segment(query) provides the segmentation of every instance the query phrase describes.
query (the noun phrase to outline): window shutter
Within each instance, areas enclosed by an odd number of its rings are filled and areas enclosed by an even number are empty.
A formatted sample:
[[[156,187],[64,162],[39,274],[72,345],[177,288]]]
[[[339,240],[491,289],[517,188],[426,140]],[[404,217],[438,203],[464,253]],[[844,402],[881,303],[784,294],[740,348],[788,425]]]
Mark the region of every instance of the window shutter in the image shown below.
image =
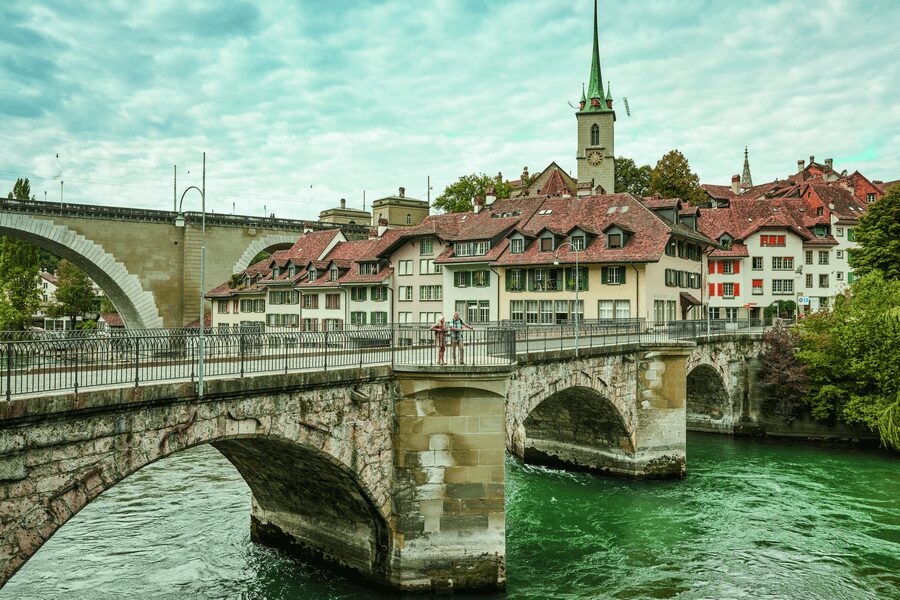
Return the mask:
[[[716,295],[715,292],[715,284],[711,283],[709,285],[709,296],[712,297]]]
[[[535,278],[533,269],[529,269],[527,272],[527,283],[529,291],[534,291],[535,287]]]
[[[627,269],[625,266],[621,266],[620,268],[619,266],[620,272],[620,283],[625,285],[626,281]]]
[[[718,286],[718,294],[716,295],[723,296],[724,296],[724,285],[723,283],[719,283]]]
[[[734,260],[733,262],[734,268],[734,273],[739,275],[740,271],[740,261],[738,260]]]
[[[714,273],[715,261],[709,259],[708,264],[708,273]]]
[[[507,269],[505,272],[505,290],[507,291],[511,291],[512,271],[511,269]]]
[[[609,268],[611,267],[601,267],[601,283],[603,284],[607,284],[609,279]]]
[[[717,270],[719,274],[724,274],[725,270],[724,266],[725,262],[726,261],[720,260],[718,261],[717,262]]]
[[[581,279],[580,283],[583,291],[587,291],[589,288],[589,269],[586,267],[582,267],[580,275]]]
[[[734,286],[734,296],[737,297],[740,295],[740,285],[739,283],[735,283]]]

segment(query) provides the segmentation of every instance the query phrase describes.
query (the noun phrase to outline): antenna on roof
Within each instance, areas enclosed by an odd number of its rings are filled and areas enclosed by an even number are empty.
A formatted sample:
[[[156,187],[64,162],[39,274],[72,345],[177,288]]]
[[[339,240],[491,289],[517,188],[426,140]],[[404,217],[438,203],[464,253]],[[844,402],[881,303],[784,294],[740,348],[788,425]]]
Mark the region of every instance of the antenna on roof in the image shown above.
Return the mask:
[[[623,97],[623,101],[625,106],[627,116],[629,117],[631,116],[630,109],[627,97]]]
[[[567,101],[568,105],[572,108],[576,110],[580,110],[580,106],[574,104],[570,101]]]

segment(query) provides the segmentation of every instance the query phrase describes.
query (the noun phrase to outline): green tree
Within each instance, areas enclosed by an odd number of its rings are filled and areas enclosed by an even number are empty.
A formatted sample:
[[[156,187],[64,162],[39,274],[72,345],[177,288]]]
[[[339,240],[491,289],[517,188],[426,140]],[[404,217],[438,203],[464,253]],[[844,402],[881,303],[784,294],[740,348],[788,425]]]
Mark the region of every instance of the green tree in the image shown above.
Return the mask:
[[[895,316],[900,308],[900,280],[886,280],[879,271],[874,271],[853,284],[851,294],[836,297],[832,311],[820,312],[804,319],[799,326],[800,346],[798,357],[804,362],[809,384],[803,400],[810,406],[814,418],[864,424],[879,433],[884,444],[900,450],[900,322]]]
[[[29,326],[33,315],[39,310],[41,301],[38,278],[40,265],[38,250],[29,244],[6,236],[0,236],[0,329],[9,330],[20,330]],[[7,197],[22,200],[29,200],[30,186],[28,179],[19,178]]]
[[[886,279],[900,280],[900,185],[895,185],[877,202],[869,206],[867,213],[862,216],[858,226],[854,229],[855,239],[859,247],[850,252],[850,265],[858,276],[863,276],[874,271],[881,271]]]
[[[696,205],[703,203],[707,197],[705,193],[700,186],[698,176],[691,171],[687,158],[679,150],[672,150],[663,156],[652,170],[650,174],[650,192],[664,198],[679,198],[685,202]]]
[[[71,319],[72,329],[76,327],[77,318],[95,310],[95,300],[92,283],[87,275],[66,259],[59,263],[57,288],[55,296],[55,303],[48,308],[48,315],[55,317],[67,317]]]
[[[437,197],[432,206],[445,213],[465,212],[473,210],[473,199],[477,196],[484,196],[487,189],[493,185],[497,199],[510,198],[511,186],[507,183],[482,173],[461,176],[457,181],[447,186],[441,195]]]
[[[767,331],[763,339],[764,345],[759,357],[760,364],[759,377],[765,396],[762,405],[763,413],[790,423],[803,411],[803,396],[807,380],[804,365],[795,354],[799,343],[799,334],[795,328],[789,328],[782,322]]]
[[[626,157],[617,157],[615,160],[615,193],[630,193],[641,198],[650,194],[650,179],[653,168],[648,165],[637,166],[634,160]]]

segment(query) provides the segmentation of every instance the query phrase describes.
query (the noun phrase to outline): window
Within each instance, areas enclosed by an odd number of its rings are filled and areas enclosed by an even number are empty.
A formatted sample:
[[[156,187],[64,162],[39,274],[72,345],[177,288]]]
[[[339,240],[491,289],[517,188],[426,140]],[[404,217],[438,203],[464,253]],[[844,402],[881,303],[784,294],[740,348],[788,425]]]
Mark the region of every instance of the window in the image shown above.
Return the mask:
[[[614,318],[614,302],[611,300],[600,300],[598,303],[598,318],[602,320]]]
[[[542,300],[540,303],[540,324],[554,324],[554,304],[552,300]]]
[[[772,270],[792,270],[794,267],[794,261],[793,257],[772,257]]]
[[[724,316],[727,321],[733,322],[737,320],[738,316],[738,307],[726,307]]]
[[[510,242],[510,252],[516,254],[524,252],[524,238],[513,238]]]
[[[267,325],[271,327],[285,327],[296,328],[299,324],[299,315],[295,314],[268,314],[266,320]]]
[[[654,323],[665,323],[665,300],[654,300]]]
[[[813,252],[812,250],[809,250],[805,251],[805,264],[808,265],[812,265],[813,263]]]
[[[311,268],[308,272],[308,279],[311,283],[317,279],[318,279],[318,274],[316,269],[315,268]]]
[[[841,227],[837,227],[836,230],[836,236],[839,237],[843,237],[843,228]]]
[[[819,277],[819,288],[828,288],[829,286],[829,275],[827,274],[820,274]]]
[[[762,270],[763,268],[763,257],[753,257],[752,260],[752,269],[755,270]]]
[[[622,248],[623,246],[621,233],[611,233],[607,235],[607,247],[611,249]]]
[[[524,301],[520,300],[514,300],[510,302],[510,316],[511,320],[516,321],[524,321]]]
[[[510,269],[506,271],[506,290],[514,292],[523,291],[524,287],[524,269]]]
[[[676,249],[676,244],[675,240],[671,240],[666,244],[665,251],[666,255],[675,257],[677,252]],[[608,240],[607,247],[611,247]]]
[[[620,320],[623,319],[628,319],[631,317],[630,306],[630,300],[614,300],[615,312],[615,318]]]
[[[723,273],[726,274],[734,274],[735,270],[734,269],[734,260],[728,260],[726,261],[722,261]]]
[[[384,311],[373,311],[370,315],[372,325],[386,325],[388,322],[388,313]]]
[[[764,293],[763,284],[763,279],[753,279],[752,282],[752,295],[761,295]]]
[[[304,318],[301,322],[301,329],[304,331],[318,331],[318,320],[313,318]]]
[[[490,241],[467,242],[460,242],[454,243],[454,254],[461,257],[466,256],[483,256],[490,250],[491,246]]]
[[[829,265],[829,251],[818,251],[818,265]]]
[[[337,280],[339,276],[339,272],[337,268],[333,267],[332,267],[329,272],[329,281],[333,282],[337,281]]]
[[[220,314],[227,314],[229,311],[229,300],[218,300],[217,303],[217,312]]]
[[[413,297],[413,286],[398,286],[398,300],[402,302],[412,301]]]
[[[611,285],[625,284],[625,266],[610,266],[601,268],[601,283]]]
[[[581,251],[585,249],[585,236],[581,235],[571,237],[571,244],[574,250]]]
[[[341,295],[337,293],[331,294],[325,294],[325,309],[340,309],[340,301]]]
[[[565,269],[564,273],[565,277],[565,289],[569,291],[574,291],[577,285],[579,291],[584,291],[588,289],[589,283],[589,273],[587,267],[579,267],[576,270],[573,266]]]
[[[354,287],[350,289],[351,295],[351,301],[358,302],[366,301],[367,297],[367,288],[363,287]]]
[[[291,264],[288,269],[288,278],[292,278],[296,276],[296,267],[292,264]]]
[[[360,311],[355,311],[350,313],[350,319],[352,325],[365,325],[367,313]]]
[[[760,235],[760,243],[761,247],[784,247],[786,240],[786,235]]]
[[[454,308],[464,320],[470,323],[486,322],[490,320],[490,316],[489,301],[485,300],[459,300],[455,302]]]
[[[847,228],[847,237],[848,241],[855,241],[855,229],[853,228]]]
[[[378,263],[371,262],[369,263],[360,263],[359,267],[359,271],[361,275],[372,275],[378,273]]]
[[[525,320],[527,323],[534,324],[538,323],[539,319],[539,305],[538,301],[534,300],[530,300],[525,302]]]
[[[720,318],[720,309],[717,307],[711,307],[709,310],[709,318],[715,320],[719,320]]]
[[[772,282],[772,293],[781,295],[788,294],[793,294],[793,279],[774,279]]]
[[[547,236],[540,238],[540,252],[554,251],[554,241],[553,237]]]
[[[428,238],[421,239],[420,246],[420,255],[429,255],[433,254],[434,238]]]
[[[876,201],[876,194],[874,193],[867,193],[866,196],[866,202],[868,203],[872,203]]]
[[[844,273],[840,271],[836,272],[836,280],[839,281],[843,281],[844,279]]]
[[[720,243],[725,251],[730,250],[731,250],[733,241],[730,237],[726,236],[723,235],[720,239]]]
[[[322,319],[323,329],[325,331],[338,331],[343,329],[343,319]]]
[[[598,146],[600,143],[599,131],[599,127],[597,124],[593,124],[591,128],[591,136],[590,134],[591,142],[591,146]]]
[[[423,285],[418,289],[420,290],[419,297],[420,301],[438,301],[442,300],[442,285]]]
[[[442,271],[439,269],[440,265],[435,265],[434,259],[420,259],[419,261],[420,267],[419,271],[421,275],[436,274]]]
[[[413,312],[398,312],[398,323],[404,324],[412,322],[412,318]]]
[[[677,303],[674,301],[667,301],[667,308],[666,312],[668,321],[672,321],[676,320],[676,307]]]
[[[665,280],[665,285],[668,287],[678,287],[678,271],[671,269],[666,269],[664,274]]]
[[[269,302],[273,305],[283,305],[298,304],[299,300],[299,292],[295,290],[274,290],[269,292]]]
[[[812,288],[814,284],[814,278],[813,274],[809,273],[805,275],[805,287],[808,289]]]
[[[490,279],[490,272],[487,270],[480,270],[472,272],[472,285],[475,287],[488,287]]]
[[[733,298],[735,294],[734,293],[734,283],[729,282],[723,284],[723,291],[722,295],[726,298]]]
[[[824,237],[827,235],[827,231],[826,227],[822,226],[816,226],[814,229],[814,233],[815,237]]]
[[[407,214],[406,217],[405,221],[406,225],[411,225],[412,223],[412,218],[411,214]]]
[[[398,272],[400,276],[406,276],[413,275],[413,260],[399,260],[398,263]]]
[[[836,253],[836,258],[839,259],[839,260],[844,258],[844,254],[843,250],[837,250]]]
[[[373,287],[371,290],[371,300],[378,302],[387,300],[388,290],[386,287]]]
[[[823,216],[824,214],[824,208],[822,207],[818,207],[816,210],[816,216]]]

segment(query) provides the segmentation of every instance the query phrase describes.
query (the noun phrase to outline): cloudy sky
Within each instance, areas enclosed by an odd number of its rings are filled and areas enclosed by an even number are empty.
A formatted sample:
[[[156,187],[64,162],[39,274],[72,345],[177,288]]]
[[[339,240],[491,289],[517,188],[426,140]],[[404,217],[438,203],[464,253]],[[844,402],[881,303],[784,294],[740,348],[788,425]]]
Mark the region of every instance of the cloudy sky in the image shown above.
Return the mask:
[[[65,201],[169,209],[172,205],[172,164],[179,165],[179,189],[199,182],[202,150],[207,152],[208,205],[214,211],[311,219],[343,197],[356,206],[404,187],[409,195],[424,198],[429,174],[435,195],[462,173],[477,171],[516,177],[526,164],[534,172],[554,159],[567,169],[575,169],[575,118],[568,102],[577,100],[590,66],[592,3],[588,0],[479,0],[247,2],[151,1],[86,2],[3,0],[0,11],[0,186],[11,189],[16,176],[29,176],[37,196],[59,201],[59,179],[65,180]],[[617,102],[616,154],[652,164],[673,147],[684,152],[705,183],[726,183],[741,167],[744,145],[749,147],[755,182],[790,175],[800,157],[834,158],[837,169],[859,169],[874,179],[900,179],[900,43],[896,34],[900,5],[896,0],[639,0],[601,0],[601,58]],[[632,116],[626,116],[621,98],[627,96]]]

